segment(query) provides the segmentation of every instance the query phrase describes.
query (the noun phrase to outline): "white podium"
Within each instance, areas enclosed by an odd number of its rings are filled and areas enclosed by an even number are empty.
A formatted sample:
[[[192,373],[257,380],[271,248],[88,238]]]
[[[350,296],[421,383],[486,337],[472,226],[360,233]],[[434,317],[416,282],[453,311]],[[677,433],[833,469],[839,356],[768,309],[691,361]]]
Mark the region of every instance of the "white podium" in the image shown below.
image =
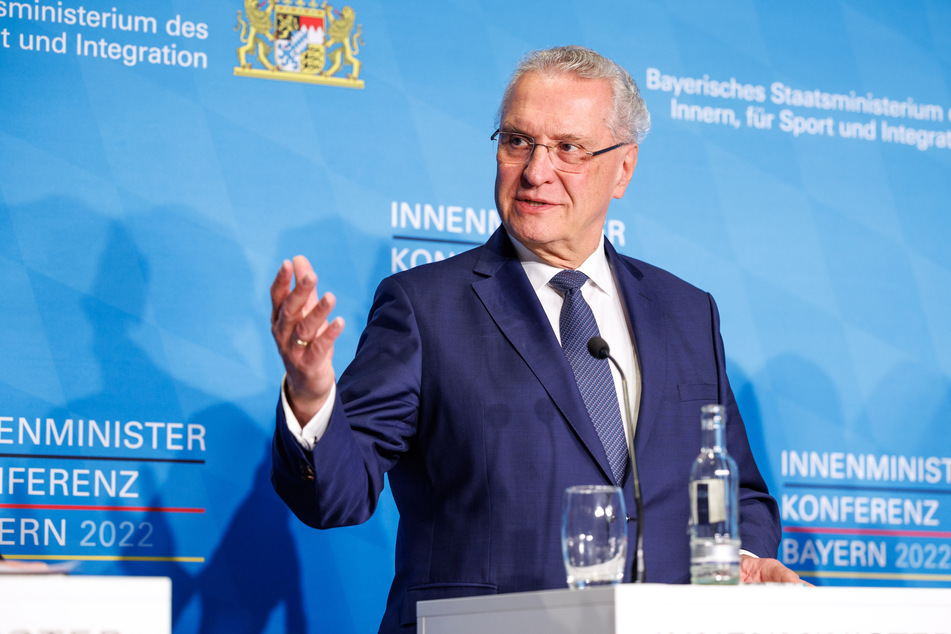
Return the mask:
[[[951,589],[818,587],[773,584],[724,587],[652,584],[628,584],[577,591],[559,590],[418,602],[417,634],[798,634],[951,634]]]
[[[169,578],[143,577],[2,574],[0,578],[0,632],[23,633],[72,633],[171,634],[171,582]]]

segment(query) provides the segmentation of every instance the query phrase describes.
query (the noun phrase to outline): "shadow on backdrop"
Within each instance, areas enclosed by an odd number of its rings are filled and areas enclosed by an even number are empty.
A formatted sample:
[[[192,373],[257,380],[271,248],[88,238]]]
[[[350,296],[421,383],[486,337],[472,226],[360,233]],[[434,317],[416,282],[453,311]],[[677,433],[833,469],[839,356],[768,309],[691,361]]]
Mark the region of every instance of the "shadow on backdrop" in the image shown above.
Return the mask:
[[[93,549],[72,548],[74,554],[103,554],[116,557],[115,561],[84,561],[80,574],[167,576],[173,580],[173,629],[182,634],[201,631],[284,632],[307,630],[295,535],[289,530],[290,513],[270,489],[267,467],[274,398],[270,386],[243,367],[248,351],[236,349],[239,338],[229,336],[263,320],[255,306],[251,273],[238,245],[202,220],[192,221],[184,210],[154,210],[120,220],[101,215],[74,200],[51,199],[10,211],[30,220],[19,225],[28,229],[17,237],[30,252],[30,281],[59,385],[40,386],[37,392],[53,394],[62,389],[64,406],[51,407],[45,415],[54,419],[182,422],[204,426],[207,451],[181,457],[205,459],[203,464],[124,460],[119,468],[137,470],[136,499],[97,500],[98,504],[159,507],[202,507],[203,513],[96,511],[87,516],[97,525],[132,526],[134,539],[123,548],[110,538]],[[209,359],[221,359],[224,377],[240,376],[243,399],[225,397],[229,389],[211,390],[193,380],[195,364],[210,368]],[[130,458],[169,456],[171,451],[152,450],[148,433],[140,449],[84,451],[83,455]],[[107,460],[89,460],[85,466],[106,470],[116,466]],[[129,556],[155,558],[151,561],[136,560]]]

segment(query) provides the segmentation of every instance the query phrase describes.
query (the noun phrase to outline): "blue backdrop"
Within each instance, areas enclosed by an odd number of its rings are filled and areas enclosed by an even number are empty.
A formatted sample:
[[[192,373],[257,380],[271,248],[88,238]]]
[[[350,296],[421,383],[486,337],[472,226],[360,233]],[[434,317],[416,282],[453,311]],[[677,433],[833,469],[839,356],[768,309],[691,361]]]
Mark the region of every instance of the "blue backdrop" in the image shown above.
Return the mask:
[[[729,370],[761,468],[783,509],[783,561],[817,584],[951,586],[951,216],[951,4],[934,0],[775,3],[763,0],[573,3],[453,2],[422,4],[353,0],[351,7],[269,1],[0,0],[0,552],[11,558],[80,561],[79,573],[172,576],[175,632],[368,632],[377,627],[390,579],[397,513],[388,497],[367,525],[319,533],[302,525],[279,503],[268,482],[269,442],[282,367],[270,339],[268,287],[283,258],[308,255],[348,324],[334,358],[340,372],[351,357],[377,281],[394,271],[461,251],[483,241],[499,223],[493,202],[494,148],[489,140],[501,92],[516,61],[531,49],[567,43],[585,44],[625,65],[640,84],[655,121],[626,197],[612,206],[607,231],[619,250],[664,267],[715,294],[720,306]]]

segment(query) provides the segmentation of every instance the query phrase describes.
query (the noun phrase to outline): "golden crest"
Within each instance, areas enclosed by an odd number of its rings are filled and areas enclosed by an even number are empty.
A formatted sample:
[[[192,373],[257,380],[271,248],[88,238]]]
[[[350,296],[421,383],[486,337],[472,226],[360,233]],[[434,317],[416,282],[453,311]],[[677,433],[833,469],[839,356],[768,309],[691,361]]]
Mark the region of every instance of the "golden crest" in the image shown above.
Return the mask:
[[[241,46],[237,49],[238,64],[233,70],[236,76],[272,79],[364,89],[364,83],[359,77],[361,62],[357,57],[362,40],[362,25],[357,25],[354,32],[355,12],[349,5],[337,12],[325,1],[319,6],[315,0],[244,0],[244,11],[238,10],[238,22],[234,31],[240,31]],[[343,76],[336,75],[349,67],[350,72]]]

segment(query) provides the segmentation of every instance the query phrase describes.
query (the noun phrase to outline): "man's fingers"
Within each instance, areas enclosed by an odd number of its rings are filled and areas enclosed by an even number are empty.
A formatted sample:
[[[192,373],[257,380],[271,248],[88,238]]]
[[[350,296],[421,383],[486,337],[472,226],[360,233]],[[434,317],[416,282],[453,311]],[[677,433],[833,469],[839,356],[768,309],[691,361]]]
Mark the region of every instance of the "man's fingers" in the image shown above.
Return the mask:
[[[345,323],[343,317],[336,317],[333,321],[329,322],[325,331],[321,334],[321,338],[332,343],[337,339],[344,329]]]
[[[300,346],[303,351],[303,360],[307,363],[318,363],[332,356],[334,343],[344,329],[344,321],[342,317],[338,317],[329,322],[325,322],[314,337],[308,340],[300,339],[306,342],[306,346]],[[296,347],[297,336],[295,333],[294,339]]]
[[[743,583],[799,583],[807,585],[811,585],[801,580],[798,575],[776,559],[750,557],[744,554],[741,558],[741,579]]]
[[[279,345],[284,345],[291,336],[304,316],[317,304],[316,287],[317,277],[307,260],[301,256],[296,256],[289,266],[297,283],[289,292],[283,292],[279,286],[282,281],[288,286],[290,282],[283,279],[287,265],[283,265],[274,284],[279,287],[276,293],[272,292],[272,301],[283,296],[281,303],[275,309],[276,313],[272,314],[272,331]],[[300,337],[306,341],[306,337]]]
[[[271,321],[272,325],[276,323],[281,306],[290,291],[290,286],[293,275],[292,263],[288,260],[284,260],[270,288],[270,292],[272,304],[272,310]]]
[[[292,336],[294,340],[299,339],[306,342],[310,342],[318,338],[323,336],[328,326],[327,320],[336,303],[336,299],[334,295],[328,292],[316,302],[312,309],[301,318],[297,323]],[[331,343],[337,337],[333,336]]]
[[[304,256],[296,256],[294,259],[295,275],[300,286],[311,291],[306,296],[305,302],[301,309],[302,314],[305,316],[310,313],[318,302],[318,297],[316,291],[317,277],[310,264]]]

